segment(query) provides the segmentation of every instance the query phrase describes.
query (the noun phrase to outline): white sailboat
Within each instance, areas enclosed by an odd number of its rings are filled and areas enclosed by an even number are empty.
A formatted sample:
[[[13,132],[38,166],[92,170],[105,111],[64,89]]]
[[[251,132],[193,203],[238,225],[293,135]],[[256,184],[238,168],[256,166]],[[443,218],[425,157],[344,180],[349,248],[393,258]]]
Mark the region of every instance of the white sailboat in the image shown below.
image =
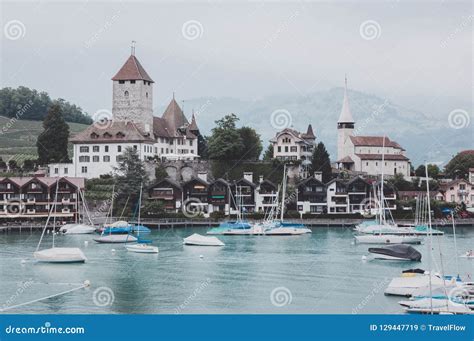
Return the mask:
[[[78,221],[76,223],[68,224],[63,225],[60,229],[59,232],[70,235],[71,234],[89,234],[94,233],[96,229],[94,225],[90,216],[84,196],[81,190],[79,188],[78,193],[78,200],[81,199],[82,203],[83,210],[82,215],[82,222]],[[89,224],[85,224],[85,216],[87,216]],[[78,213],[80,212],[80,208],[78,204],[77,207]]]
[[[93,240],[98,243],[129,243],[136,242],[137,238],[134,236],[127,233],[123,234],[112,234],[112,229],[109,229],[109,233],[104,233],[104,232],[99,236],[94,238]],[[108,217],[112,217],[115,188],[115,186],[113,186],[112,194],[111,199],[111,205],[104,224],[104,226],[106,226]]]
[[[78,248],[55,247],[55,239],[56,215],[54,214],[56,209],[59,183],[58,179],[56,182],[56,190],[54,200],[51,207],[45,226],[43,230],[38,244],[36,250],[33,255],[35,259],[39,262],[56,263],[84,263],[87,259],[83,252]],[[53,239],[52,244],[52,248],[48,249],[40,250],[41,243],[51,217],[53,214],[53,234],[52,232]]]
[[[141,241],[139,238],[140,234],[140,229],[138,229],[137,234],[137,244],[131,244],[125,245],[126,249],[131,252],[140,253],[150,253],[155,254],[159,252],[159,251],[158,247],[152,245],[148,245],[152,242],[145,241]],[[138,226],[140,226],[141,211],[142,195],[143,189],[141,184],[140,191],[138,205]]]

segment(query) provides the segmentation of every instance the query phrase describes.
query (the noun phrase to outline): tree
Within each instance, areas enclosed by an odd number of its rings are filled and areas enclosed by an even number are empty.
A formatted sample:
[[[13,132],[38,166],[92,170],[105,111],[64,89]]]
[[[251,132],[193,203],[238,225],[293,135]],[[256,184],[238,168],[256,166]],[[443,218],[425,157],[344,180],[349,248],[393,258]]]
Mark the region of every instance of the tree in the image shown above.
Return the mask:
[[[451,178],[462,178],[467,179],[469,172],[469,168],[474,168],[474,151],[470,150],[464,151],[459,153],[453,158],[449,161],[445,168],[445,174]]]
[[[53,104],[49,110],[48,113],[43,122],[44,131],[40,134],[36,143],[39,157],[38,162],[42,165],[54,162],[69,162],[67,149],[69,134],[69,127],[63,117],[59,104]]]
[[[330,162],[330,158],[328,153],[323,142],[319,142],[314,150],[312,155],[311,166],[311,172],[320,171],[322,172],[322,179],[325,184],[330,181],[332,177],[332,170]]]
[[[35,165],[34,161],[30,159],[25,159],[23,163],[23,167],[22,167],[24,171],[33,171],[35,167]]]
[[[5,161],[0,157],[0,168],[1,170],[5,170],[7,169],[7,165]]]
[[[273,144],[269,144],[263,156],[263,160],[268,161],[269,161],[273,159],[274,151]]]
[[[117,195],[115,201],[116,212],[120,212],[123,210],[127,213],[133,212],[138,202],[140,188],[141,186],[146,187],[147,177],[143,161],[141,161],[137,150],[128,146],[123,152],[118,163],[117,167],[114,167],[116,182],[116,191]]]
[[[433,178],[437,178],[439,176],[440,170],[438,166],[434,164],[428,164],[428,176]],[[418,177],[426,177],[425,166],[426,165],[419,165],[415,171],[415,175]]]
[[[162,180],[169,176],[164,166],[160,163],[156,166],[155,171],[155,179],[157,182]]]
[[[242,150],[241,150],[239,159],[244,160],[258,160],[260,156],[261,152],[263,148],[260,136],[253,128],[243,126],[238,130],[243,146]]]
[[[216,127],[212,129],[212,134],[209,138],[208,143],[208,154],[210,159],[227,160],[235,160],[239,157],[244,146],[238,130],[236,128],[236,122],[239,120],[235,114],[230,114],[219,120],[215,121]]]
[[[204,136],[199,133],[198,134],[197,138],[198,148],[198,154],[202,160],[207,160],[208,158],[208,146],[207,137]]]
[[[16,160],[12,159],[8,161],[8,168],[11,170],[17,170],[19,168]]]

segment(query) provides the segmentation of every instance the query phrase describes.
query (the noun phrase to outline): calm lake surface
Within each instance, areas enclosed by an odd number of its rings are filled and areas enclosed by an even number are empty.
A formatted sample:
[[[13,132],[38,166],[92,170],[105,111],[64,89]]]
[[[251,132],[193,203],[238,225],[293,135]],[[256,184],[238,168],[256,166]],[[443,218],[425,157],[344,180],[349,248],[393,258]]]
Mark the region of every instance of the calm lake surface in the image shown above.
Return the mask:
[[[415,246],[423,255],[422,263],[369,260],[361,260],[370,245],[354,245],[353,233],[349,228],[313,228],[312,235],[294,236],[218,236],[226,245],[221,248],[182,246],[182,238],[195,233],[205,234],[206,228],[186,228],[154,230],[149,237],[160,250],[158,255],[129,253],[122,244],[97,244],[92,239],[94,235],[56,236],[56,246],[81,247],[89,260],[84,264],[61,265],[36,263],[32,257],[41,233],[0,233],[0,308],[19,304],[79,287],[86,279],[92,283],[90,287],[7,311],[5,313],[115,314],[128,313],[310,313],[403,313],[397,302],[401,298],[384,296],[383,291],[391,279],[405,269],[418,267],[428,269],[428,250],[426,237],[424,244]],[[433,236],[437,266],[441,266],[439,246],[443,255],[441,259],[446,274],[456,274],[456,263],[452,231],[446,228],[444,236]],[[458,254],[474,248],[474,228],[457,228]],[[457,257],[463,280],[474,274],[474,261]],[[45,235],[43,248],[51,247],[52,235]]]

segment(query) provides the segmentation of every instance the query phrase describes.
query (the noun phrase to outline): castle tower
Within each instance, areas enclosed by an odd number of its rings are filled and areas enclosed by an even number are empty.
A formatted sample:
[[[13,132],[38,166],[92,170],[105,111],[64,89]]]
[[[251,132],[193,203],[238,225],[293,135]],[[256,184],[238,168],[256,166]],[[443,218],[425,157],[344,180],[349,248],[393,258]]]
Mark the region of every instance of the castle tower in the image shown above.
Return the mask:
[[[132,52],[130,56],[122,67],[112,79],[113,83],[113,98],[112,109],[113,119],[119,121],[132,121],[141,124],[146,132],[151,132],[153,125],[153,81],[139,62],[135,55],[134,41],[132,44]]]
[[[345,81],[344,97],[341,112],[337,124],[338,133],[337,150],[337,159],[340,160],[347,156],[351,155],[350,148],[348,141],[353,134],[354,126],[355,122],[354,121],[350,110],[348,97],[347,94],[347,78],[346,76]]]

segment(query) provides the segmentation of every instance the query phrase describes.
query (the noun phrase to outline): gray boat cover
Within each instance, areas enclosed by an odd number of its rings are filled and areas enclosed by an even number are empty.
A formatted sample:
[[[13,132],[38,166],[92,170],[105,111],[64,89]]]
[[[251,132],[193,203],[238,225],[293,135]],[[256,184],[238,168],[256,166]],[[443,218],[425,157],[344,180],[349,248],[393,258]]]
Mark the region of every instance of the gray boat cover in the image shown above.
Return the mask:
[[[421,253],[411,246],[404,244],[395,244],[393,245],[389,245],[384,247],[376,248],[369,248],[369,253],[374,253],[386,255],[399,258],[408,259],[414,261],[421,261],[421,257],[422,257]]]

